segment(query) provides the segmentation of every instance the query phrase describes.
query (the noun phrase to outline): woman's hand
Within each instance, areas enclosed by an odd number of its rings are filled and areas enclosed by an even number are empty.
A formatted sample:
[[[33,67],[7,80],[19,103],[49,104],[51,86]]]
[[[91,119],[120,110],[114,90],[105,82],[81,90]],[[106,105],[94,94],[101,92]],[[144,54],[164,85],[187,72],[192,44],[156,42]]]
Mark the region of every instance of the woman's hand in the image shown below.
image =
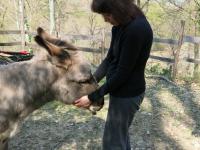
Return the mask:
[[[74,102],[74,105],[78,107],[89,108],[90,104],[91,106],[91,102],[88,98],[88,96],[84,96]]]

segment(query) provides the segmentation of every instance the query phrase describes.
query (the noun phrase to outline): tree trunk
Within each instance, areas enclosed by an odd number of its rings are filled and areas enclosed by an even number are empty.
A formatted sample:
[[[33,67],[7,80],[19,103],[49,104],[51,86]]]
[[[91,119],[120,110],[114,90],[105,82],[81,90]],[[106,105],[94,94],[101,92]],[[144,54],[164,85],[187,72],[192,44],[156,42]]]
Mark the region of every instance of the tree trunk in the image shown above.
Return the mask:
[[[50,14],[50,34],[55,34],[55,0],[49,0],[49,4]]]
[[[185,21],[182,20],[181,23],[181,27],[180,34],[178,42],[178,46],[176,50],[174,52],[174,60],[173,73],[172,77],[173,81],[176,81],[177,78],[178,68],[179,59],[181,47],[183,43],[184,29],[185,25]]]
[[[24,19],[24,15],[25,17],[24,11],[25,3],[24,5],[24,0],[19,0],[19,5],[20,17],[20,21],[21,35],[21,50],[24,50],[25,48],[25,34]]]
[[[14,3],[16,15],[16,26],[19,31],[20,29],[20,25],[19,21],[20,20],[19,17],[20,19],[19,15],[20,17],[19,13],[18,8],[19,10],[18,3],[16,3],[16,0],[14,0]]]

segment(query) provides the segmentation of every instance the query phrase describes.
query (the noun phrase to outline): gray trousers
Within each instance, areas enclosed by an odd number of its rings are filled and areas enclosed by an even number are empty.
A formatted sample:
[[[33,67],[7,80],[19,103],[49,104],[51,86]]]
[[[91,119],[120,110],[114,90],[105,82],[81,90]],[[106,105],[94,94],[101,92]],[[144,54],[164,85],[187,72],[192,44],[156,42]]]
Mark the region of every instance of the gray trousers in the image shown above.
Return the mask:
[[[128,131],[135,114],[139,108],[141,103],[142,103],[144,97],[144,93],[140,95],[135,97],[129,98],[122,98],[110,96],[109,107],[108,111],[107,118],[105,125],[104,133],[103,138],[103,150],[131,150],[131,148],[129,138],[129,131]]]

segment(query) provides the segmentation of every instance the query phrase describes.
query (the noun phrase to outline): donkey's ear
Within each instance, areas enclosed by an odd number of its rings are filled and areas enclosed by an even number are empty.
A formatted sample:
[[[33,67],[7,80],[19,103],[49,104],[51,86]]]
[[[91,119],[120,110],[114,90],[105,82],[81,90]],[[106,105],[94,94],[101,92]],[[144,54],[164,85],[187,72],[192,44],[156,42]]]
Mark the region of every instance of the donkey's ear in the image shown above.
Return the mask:
[[[40,36],[45,32],[43,28],[39,27],[37,29],[37,34]]]
[[[47,50],[51,56],[51,52],[49,48],[46,44],[44,40],[39,36],[38,35],[34,37],[36,43]]]
[[[58,39],[58,38],[48,34],[43,28],[39,27],[37,29],[37,34],[45,40],[57,46],[66,48],[72,50],[78,50],[78,48],[68,42],[69,41]]]
[[[35,40],[37,44],[46,49],[51,56],[59,56],[63,54],[63,49],[59,47],[57,47],[57,46],[52,44],[47,41],[46,41],[41,37],[38,35],[36,37],[35,35]]]

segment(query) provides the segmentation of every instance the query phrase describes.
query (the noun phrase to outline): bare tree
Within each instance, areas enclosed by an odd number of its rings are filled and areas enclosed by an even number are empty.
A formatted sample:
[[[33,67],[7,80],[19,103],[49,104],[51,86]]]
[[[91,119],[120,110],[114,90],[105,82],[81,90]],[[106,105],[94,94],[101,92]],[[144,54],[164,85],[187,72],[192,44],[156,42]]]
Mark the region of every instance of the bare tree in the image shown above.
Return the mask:
[[[0,28],[4,28],[4,22],[5,18],[8,8],[6,7],[2,12],[2,14],[0,14],[1,18],[2,18],[0,22]]]
[[[96,14],[92,13],[91,12],[88,18],[89,28],[89,35],[91,35],[91,37],[94,37],[95,33],[96,35],[97,29]],[[94,53],[92,54],[93,58],[93,62],[94,64],[98,64],[100,61],[98,55],[97,55]],[[90,47],[95,48],[98,43],[98,41],[97,41],[93,38],[90,42]]]
[[[56,29],[55,25],[56,27],[55,20],[55,0],[49,0],[49,4],[50,16],[50,34],[54,33],[55,35],[55,27]]]
[[[20,22],[21,36],[21,49],[24,50],[25,48],[25,33],[24,22],[25,10],[24,12],[25,8],[25,5],[24,0],[19,0],[19,4],[20,16]]]

